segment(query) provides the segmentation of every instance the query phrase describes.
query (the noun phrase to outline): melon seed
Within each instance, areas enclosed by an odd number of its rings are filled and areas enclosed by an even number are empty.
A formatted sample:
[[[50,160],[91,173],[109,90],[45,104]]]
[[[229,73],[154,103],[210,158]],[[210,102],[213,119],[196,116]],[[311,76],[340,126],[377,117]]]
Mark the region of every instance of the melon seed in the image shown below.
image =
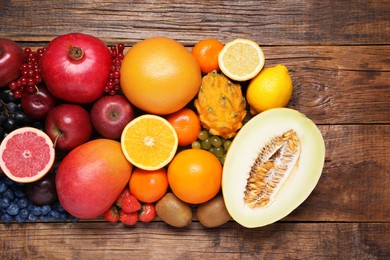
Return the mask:
[[[249,175],[244,193],[244,201],[250,208],[260,207],[264,207],[268,205],[276,195],[278,190],[289,176],[293,174],[296,165],[300,155],[300,146],[299,139],[295,131],[289,130],[280,136],[276,136],[266,145],[262,148],[258,156],[255,160],[250,170]]]

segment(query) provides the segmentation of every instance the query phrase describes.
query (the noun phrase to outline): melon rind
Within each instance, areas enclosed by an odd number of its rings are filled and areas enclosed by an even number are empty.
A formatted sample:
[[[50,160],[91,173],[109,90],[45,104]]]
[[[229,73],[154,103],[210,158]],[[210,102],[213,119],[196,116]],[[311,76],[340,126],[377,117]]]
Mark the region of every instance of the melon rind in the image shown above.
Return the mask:
[[[228,151],[223,169],[222,188],[225,203],[229,213],[236,222],[245,227],[252,228],[259,227],[274,223],[288,215],[304,201],[305,201],[317,184],[321,175],[325,158],[325,146],[323,137],[317,126],[313,122],[303,114],[295,110],[287,108],[274,108],[261,113],[255,116],[246,123],[234,139]],[[295,130],[301,143],[301,152],[297,170],[292,177],[288,178],[279,191],[276,198],[268,205],[264,207],[250,208],[245,205],[243,198],[249,172],[254,161],[258,155],[261,148],[272,138],[277,135],[281,135],[291,129]]]

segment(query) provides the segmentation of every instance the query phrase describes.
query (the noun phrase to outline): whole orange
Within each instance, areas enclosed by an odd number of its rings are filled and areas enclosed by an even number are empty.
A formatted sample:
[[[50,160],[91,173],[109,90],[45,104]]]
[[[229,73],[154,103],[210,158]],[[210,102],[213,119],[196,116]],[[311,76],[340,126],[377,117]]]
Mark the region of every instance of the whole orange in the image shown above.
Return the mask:
[[[187,149],[178,153],[171,162],[168,167],[168,181],[173,193],[180,199],[191,204],[199,204],[207,201],[214,197],[220,191],[222,175],[222,165],[215,155],[208,151],[200,149]]]
[[[191,52],[186,49],[183,45],[176,40],[164,37],[154,37],[137,42],[125,55],[120,70],[120,82],[123,93],[129,100],[135,106],[146,112],[161,115],[169,114],[177,111],[182,108],[192,100],[198,92],[201,84],[202,77],[199,65]]]
[[[171,125],[172,125],[176,132],[178,136],[178,143],[180,146],[184,146],[188,145],[197,140],[198,134],[201,130],[201,125],[200,120],[197,114],[192,110],[188,108],[184,108],[169,115],[166,118]]]
[[[219,53],[222,49],[224,47],[223,43],[222,43],[216,39],[213,38],[201,40],[197,43],[196,43],[192,50],[192,54],[194,55],[200,66],[201,70],[204,74],[208,74],[210,72],[214,70],[219,70],[219,66],[218,57]]]
[[[130,193],[132,194],[139,200],[146,203],[151,203],[155,202],[164,196],[168,188],[168,182],[166,169],[162,168],[157,170],[149,171],[136,168],[133,172],[130,178],[129,185]]]

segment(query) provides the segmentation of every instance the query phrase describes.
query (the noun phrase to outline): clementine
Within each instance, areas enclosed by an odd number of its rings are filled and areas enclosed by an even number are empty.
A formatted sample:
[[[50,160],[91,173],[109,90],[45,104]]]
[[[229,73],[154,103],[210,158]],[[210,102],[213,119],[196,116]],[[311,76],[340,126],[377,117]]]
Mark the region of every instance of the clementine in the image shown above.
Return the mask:
[[[132,194],[139,200],[146,203],[151,203],[155,202],[164,196],[168,188],[168,182],[166,169],[164,168],[152,171],[143,170],[138,168],[136,168],[133,172],[130,179],[129,184],[130,193]]]
[[[166,118],[171,124],[175,130],[178,136],[178,142],[179,146],[184,146],[188,145],[197,140],[198,134],[201,130],[201,125],[200,120],[197,114],[192,110],[188,108],[184,108],[167,116]]]
[[[202,78],[200,67],[193,55],[182,44],[175,40],[164,37],[153,37],[136,43],[125,55],[120,70],[120,82],[123,93],[129,100],[135,106],[146,112],[159,115],[166,115],[177,111],[182,108],[194,98],[200,87]]]
[[[174,157],[168,167],[168,181],[172,191],[179,199],[191,204],[199,204],[207,201],[214,197],[220,191],[222,176],[222,166],[217,157],[208,151],[200,149],[188,149],[180,152]]]
[[[204,74],[208,74],[210,72],[214,70],[219,70],[219,65],[218,58],[219,52],[223,49],[224,45],[219,41],[213,38],[201,40],[197,43],[196,43],[192,50],[193,55],[194,55],[198,62],[200,66],[201,70]]]

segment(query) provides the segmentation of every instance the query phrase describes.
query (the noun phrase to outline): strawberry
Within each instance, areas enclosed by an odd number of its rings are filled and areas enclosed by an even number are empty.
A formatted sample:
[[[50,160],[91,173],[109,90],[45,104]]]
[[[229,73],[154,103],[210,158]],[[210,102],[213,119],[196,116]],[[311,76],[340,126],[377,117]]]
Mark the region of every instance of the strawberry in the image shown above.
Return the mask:
[[[138,214],[137,212],[127,213],[123,212],[125,211],[121,211],[119,217],[121,222],[126,225],[131,226],[135,225],[137,223],[138,219]]]
[[[139,214],[139,218],[141,222],[149,222],[153,220],[156,216],[156,212],[154,204],[150,203],[145,203],[142,207]]]
[[[136,212],[141,209],[141,205],[137,198],[133,195],[129,194],[131,195],[125,197],[122,204],[122,211],[126,212],[124,213],[129,213]]]
[[[111,208],[104,212],[104,218],[109,222],[114,222],[112,223],[118,222],[120,218],[119,219],[119,215],[118,208],[114,205],[112,205]]]
[[[130,191],[128,187],[124,188],[123,190],[116,200],[115,203],[118,207],[121,207],[123,202],[124,198],[130,196]]]

